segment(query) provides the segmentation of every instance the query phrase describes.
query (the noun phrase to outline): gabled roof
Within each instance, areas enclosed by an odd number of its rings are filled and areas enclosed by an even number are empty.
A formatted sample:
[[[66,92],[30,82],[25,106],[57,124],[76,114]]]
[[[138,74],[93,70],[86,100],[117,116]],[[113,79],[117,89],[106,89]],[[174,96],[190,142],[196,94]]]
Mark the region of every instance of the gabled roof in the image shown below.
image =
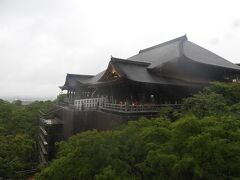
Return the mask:
[[[198,81],[200,80],[194,82],[193,80],[191,81],[181,80],[179,79],[161,76],[158,74],[150,72],[147,68],[150,64],[151,63],[141,62],[137,62],[121,59],[116,58],[112,58],[110,62],[111,63],[112,63],[117,70],[121,72],[122,77],[131,81],[138,82],[153,84],[175,85],[189,86],[194,84],[194,83],[198,84],[197,83],[205,84],[207,82],[205,81]]]
[[[150,63],[149,69],[150,68],[151,68],[172,60],[180,57],[181,55],[181,51],[180,47],[182,42],[188,39],[187,38],[186,36],[182,36],[182,37],[177,38],[152,47],[144,49],[139,51],[139,54],[133,56],[127,59],[133,61]]]
[[[59,87],[63,90],[69,90],[77,88],[78,85],[81,84],[86,84],[84,83],[88,82],[89,79],[95,77],[92,75],[87,75],[71,74],[67,74],[65,82],[66,83],[62,86]]]
[[[107,70],[101,72],[95,76],[85,75],[67,74],[66,81],[62,89],[75,88],[80,85],[86,85],[88,86],[114,82],[117,80],[107,80],[102,77],[106,77],[111,70],[109,68],[113,68],[117,70],[120,75],[121,80],[123,78],[133,81],[138,82],[149,83],[168,84],[185,85],[189,83],[179,79],[182,79],[175,76],[175,79],[161,75],[161,68],[165,68],[166,64],[178,62],[179,63],[185,65],[190,62],[201,64],[208,65],[208,67],[217,67],[221,72],[221,70],[225,71],[225,69],[230,70],[235,73],[240,73],[240,66],[236,65],[217,55],[189,41],[185,35],[180,37],[149,48],[144,49],[139,51],[139,53],[127,59],[121,59],[112,57]],[[200,82],[199,78],[189,77],[190,83],[199,83],[206,83],[206,81]]]
[[[91,78],[90,77],[86,83],[87,84],[89,85],[94,84],[98,82],[105,72],[105,71],[106,70],[102,71],[96,75]]]
[[[220,67],[232,69],[236,70],[240,70],[240,67],[219,56],[212,52],[189,41],[188,41],[188,40],[186,36],[187,35],[180,37],[163,43],[143,50],[140,50],[138,54],[128,58],[128,60],[135,61],[147,62],[151,65],[147,68],[149,69],[160,68],[164,63],[177,60],[181,58],[186,58],[190,60],[194,61],[198,63],[206,64]]]

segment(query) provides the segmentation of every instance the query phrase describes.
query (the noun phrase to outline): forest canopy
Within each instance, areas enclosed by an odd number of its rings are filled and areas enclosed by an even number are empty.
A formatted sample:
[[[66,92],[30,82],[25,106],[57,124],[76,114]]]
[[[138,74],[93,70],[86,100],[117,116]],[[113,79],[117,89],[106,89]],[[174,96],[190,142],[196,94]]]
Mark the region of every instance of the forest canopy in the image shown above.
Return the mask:
[[[47,111],[53,107],[53,101],[47,101],[43,102],[41,101],[37,101],[25,106],[21,105],[21,101],[15,101],[12,103],[2,100],[0,100],[0,178],[20,179],[24,179],[25,177],[24,171],[29,169],[36,168],[37,164],[37,155],[38,157],[36,142],[37,138],[39,115],[39,110]]]
[[[159,117],[150,119],[142,118],[137,121],[131,121],[115,130],[100,132],[96,130],[84,132],[73,136],[66,142],[62,142],[58,144],[58,151],[57,158],[51,162],[49,166],[43,169],[40,173],[36,175],[36,179],[95,179],[99,180],[122,179],[206,179],[240,179],[240,173],[240,84],[234,83],[230,84],[218,83],[214,84],[195,95],[184,100],[184,106],[179,112],[169,107],[164,109],[160,112]]]

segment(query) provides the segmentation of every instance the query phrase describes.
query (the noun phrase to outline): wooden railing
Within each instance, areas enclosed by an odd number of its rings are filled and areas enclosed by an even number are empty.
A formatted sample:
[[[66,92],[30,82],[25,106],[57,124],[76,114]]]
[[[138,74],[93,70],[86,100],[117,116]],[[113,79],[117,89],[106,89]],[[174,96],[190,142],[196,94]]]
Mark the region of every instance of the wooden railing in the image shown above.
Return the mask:
[[[102,107],[100,108],[103,110],[107,110],[119,112],[137,112],[158,112],[164,107],[170,106],[171,107],[176,108],[176,109],[181,107],[183,105],[179,104],[153,104],[135,105],[117,104],[108,103],[104,103]]]
[[[89,99],[74,100],[74,105],[75,109],[81,110],[85,110],[98,109],[98,108],[103,106],[103,105],[106,100],[106,98],[87,98]]]
[[[181,104],[151,104],[135,105],[121,104],[109,103],[105,102],[108,100],[105,98],[91,98],[87,99],[75,100],[74,103],[73,107],[78,110],[95,110],[97,109],[111,111],[127,113],[142,112],[158,112],[164,107],[170,106],[171,107],[176,108],[176,109],[181,107],[183,105]]]

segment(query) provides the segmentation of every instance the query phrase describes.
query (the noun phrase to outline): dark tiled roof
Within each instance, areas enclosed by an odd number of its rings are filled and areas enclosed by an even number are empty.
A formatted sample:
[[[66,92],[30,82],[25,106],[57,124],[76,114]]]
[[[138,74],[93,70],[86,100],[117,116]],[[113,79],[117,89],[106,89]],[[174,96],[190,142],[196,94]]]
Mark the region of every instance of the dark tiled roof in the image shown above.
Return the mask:
[[[240,70],[240,67],[219,56],[212,52],[193,43],[189,41],[184,41],[182,48],[183,54],[186,57],[191,60],[196,61],[196,62],[210,65],[219,66],[225,68]]]
[[[89,79],[88,80],[86,83],[86,84],[90,84],[89,85],[97,83],[101,77],[102,77],[105,72],[105,70],[101,72]]]
[[[95,77],[92,75],[85,75],[71,74],[67,74],[66,78],[65,83],[64,85],[60,87],[63,90],[73,89],[78,88],[76,87],[80,84],[86,84],[84,83],[88,82],[89,79]]]
[[[172,60],[173,59],[179,58],[181,56],[180,45],[183,41],[187,39],[186,36],[181,36],[183,37],[177,38],[175,39],[158,45],[142,50],[139,51],[139,54],[133,56],[129,58],[128,59],[128,60],[140,62],[145,62],[150,63],[149,69],[159,65]]]
[[[149,83],[167,84],[184,85],[189,85],[189,82],[179,80],[177,76],[176,79],[168,78],[161,75],[161,68],[165,68],[164,65],[170,62],[173,63],[177,62],[180,63],[185,63],[189,61],[195,62],[202,64],[208,65],[214,67],[218,67],[224,69],[232,70],[239,73],[240,71],[240,67],[213,53],[189,41],[185,35],[181,37],[177,38],[149,48],[144,49],[139,51],[139,53],[127,59],[120,59],[112,57],[110,61],[125,79],[138,82]],[[67,74],[66,81],[63,87],[65,88],[75,88],[79,85],[94,85],[107,83],[111,82],[104,82],[100,79],[108,72],[104,71],[94,76],[86,75]],[[191,81],[190,83],[194,83],[194,77],[188,77]],[[183,61],[183,59],[187,59],[188,61]],[[204,82],[195,82],[198,83],[206,83]]]
[[[142,50],[139,51],[139,54],[133,56],[127,59],[129,60],[136,61],[146,62],[150,63],[149,69],[160,68],[164,63],[182,58],[187,58],[191,60],[199,63],[222,67],[231,69],[240,70],[240,67],[217,55],[204,48],[201,47],[189,41],[188,40],[186,36],[182,36],[182,37],[177,38],[155,46]]]
[[[120,70],[123,75],[124,78],[132,81],[139,82],[154,84],[176,85],[186,86],[190,86],[194,84],[195,83],[205,84],[206,82],[195,81],[193,80],[190,82],[183,80],[165,77],[163,76],[159,76],[159,74],[153,73],[146,68],[149,66],[149,63],[132,63],[132,61],[125,60],[121,60],[117,59],[117,61],[113,59],[112,60],[114,67],[115,67]]]

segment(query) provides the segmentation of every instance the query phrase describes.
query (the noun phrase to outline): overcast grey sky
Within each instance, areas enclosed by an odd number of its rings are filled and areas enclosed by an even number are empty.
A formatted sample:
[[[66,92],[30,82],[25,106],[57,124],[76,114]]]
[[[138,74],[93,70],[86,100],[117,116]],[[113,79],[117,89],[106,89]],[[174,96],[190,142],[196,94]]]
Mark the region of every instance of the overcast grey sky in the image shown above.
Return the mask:
[[[89,74],[95,74],[106,68],[111,56],[122,58],[126,58],[135,54],[141,49],[187,34],[189,40],[208,49],[234,63],[240,62],[240,0],[234,0],[147,0],[143,1],[139,0],[87,0],[83,1],[79,0],[0,0],[0,97],[11,96],[56,96],[60,91],[57,86],[64,84],[66,73]]]

